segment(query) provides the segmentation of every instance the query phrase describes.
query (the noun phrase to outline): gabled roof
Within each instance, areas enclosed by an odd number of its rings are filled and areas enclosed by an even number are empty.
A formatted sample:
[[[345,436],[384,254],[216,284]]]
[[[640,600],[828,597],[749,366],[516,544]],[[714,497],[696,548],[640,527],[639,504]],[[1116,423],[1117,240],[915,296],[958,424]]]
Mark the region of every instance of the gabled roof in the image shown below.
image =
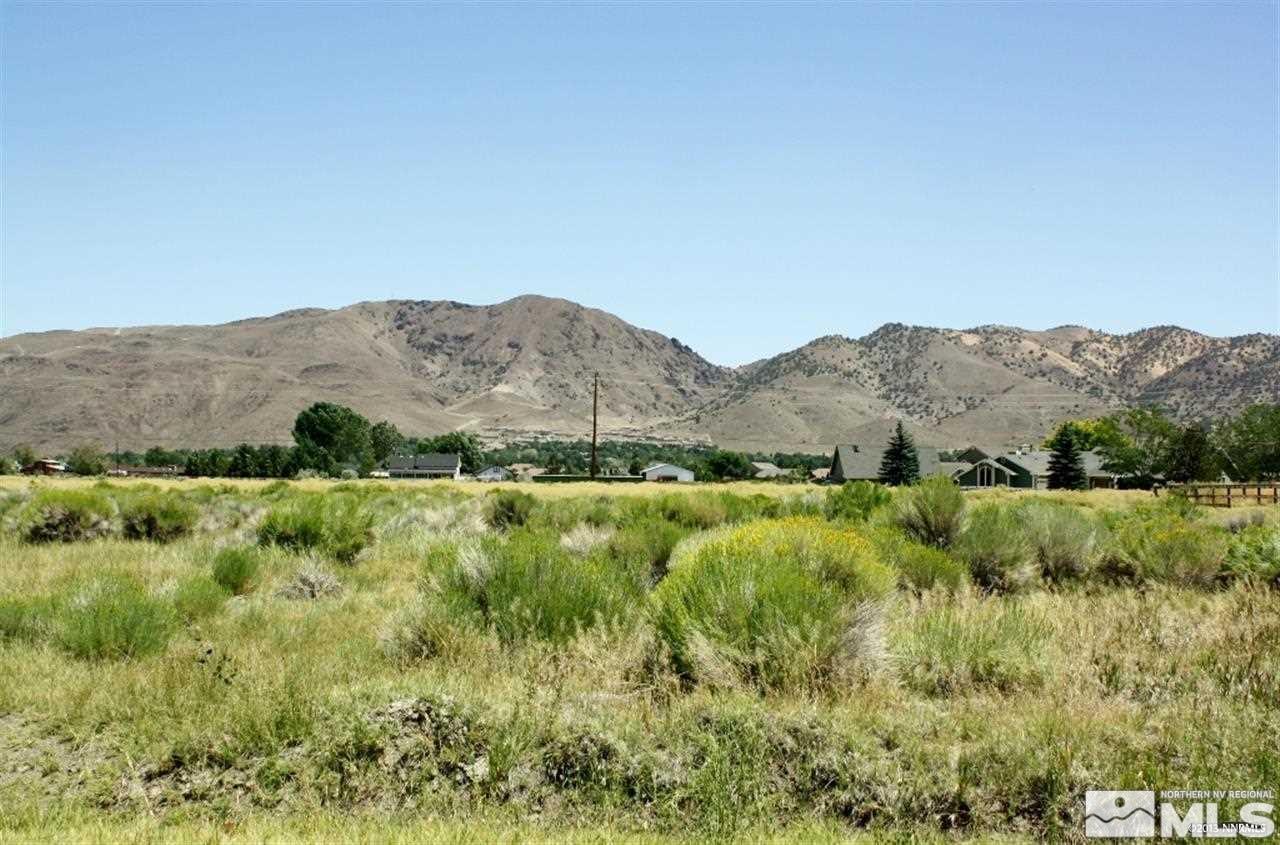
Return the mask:
[[[691,470],[671,463],[661,462],[643,469],[641,473],[642,475],[665,467],[686,472],[691,472]]]
[[[444,453],[429,453],[415,456],[413,468],[423,470],[454,471],[460,467],[460,455]]]
[[[482,475],[497,473],[510,475],[511,471],[504,467],[496,465],[493,465],[485,468],[476,473],[477,476]]]
[[[996,460],[1001,463],[1009,462],[1018,465],[1034,476],[1047,476],[1049,472],[1049,464],[1051,453],[1046,450],[1030,450],[1019,452],[1012,452],[996,456]],[[1112,473],[1107,472],[1102,469],[1103,457],[1096,452],[1091,450],[1080,453],[1087,477],[1111,477]]]
[[[836,445],[832,468],[834,475],[838,465],[843,479],[878,479],[885,448],[863,449],[856,444]],[[920,473],[921,478],[941,473],[937,448],[916,446]]]

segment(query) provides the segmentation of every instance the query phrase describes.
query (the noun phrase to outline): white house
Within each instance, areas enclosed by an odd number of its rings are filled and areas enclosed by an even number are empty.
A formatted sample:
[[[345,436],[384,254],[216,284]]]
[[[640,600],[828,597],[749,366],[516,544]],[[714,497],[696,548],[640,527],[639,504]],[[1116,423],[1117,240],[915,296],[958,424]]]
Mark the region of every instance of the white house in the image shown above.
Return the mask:
[[[669,482],[694,482],[694,471],[668,463],[659,463],[644,469],[641,473],[646,481]]]
[[[513,476],[510,470],[500,466],[490,466],[476,473],[474,478],[478,481],[495,482],[506,481],[511,480]]]

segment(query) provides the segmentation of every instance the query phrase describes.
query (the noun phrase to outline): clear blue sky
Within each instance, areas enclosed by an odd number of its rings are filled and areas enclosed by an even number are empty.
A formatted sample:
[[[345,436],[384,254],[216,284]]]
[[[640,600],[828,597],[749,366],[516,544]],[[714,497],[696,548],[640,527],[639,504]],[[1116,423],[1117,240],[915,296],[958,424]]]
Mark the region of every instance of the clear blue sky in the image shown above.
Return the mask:
[[[3,3],[3,333],[145,323],[218,322],[305,306],[335,307],[366,299],[403,298],[496,302],[527,291],[570,298],[677,337],[718,363],[739,363],[792,348],[824,333],[861,335],[888,321],[964,327],[993,322],[1040,328],[1075,322],[1114,332],[1170,322],[1218,335],[1280,330],[1277,185],[1277,4],[655,4],[643,5],[31,4]]]

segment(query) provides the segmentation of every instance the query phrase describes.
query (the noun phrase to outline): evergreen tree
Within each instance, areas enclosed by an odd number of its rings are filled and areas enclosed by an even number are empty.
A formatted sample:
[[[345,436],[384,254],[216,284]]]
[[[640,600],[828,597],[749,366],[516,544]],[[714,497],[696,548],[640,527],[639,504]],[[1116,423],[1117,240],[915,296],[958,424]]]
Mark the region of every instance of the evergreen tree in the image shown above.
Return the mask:
[[[899,421],[885,451],[879,471],[879,480],[883,483],[895,486],[913,484],[919,480],[919,463],[918,454],[912,438],[906,431],[901,421]]]
[[[1200,423],[1192,423],[1182,428],[1178,433],[1171,448],[1166,476],[1169,481],[1179,482],[1202,481],[1213,481],[1219,474],[1207,430]]]
[[[1050,450],[1048,488],[1053,489],[1082,490],[1088,488],[1088,481],[1078,443],[1070,427],[1062,427],[1048,443]]]

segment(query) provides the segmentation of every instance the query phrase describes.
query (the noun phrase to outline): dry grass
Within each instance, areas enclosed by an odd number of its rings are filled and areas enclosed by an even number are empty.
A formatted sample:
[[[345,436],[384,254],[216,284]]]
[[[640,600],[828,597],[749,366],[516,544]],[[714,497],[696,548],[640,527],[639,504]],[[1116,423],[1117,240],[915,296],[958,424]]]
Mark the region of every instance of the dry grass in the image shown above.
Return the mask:
[[[349,567],[324,565],[342,584],[341,593],[300,602],[279,595],[313,556],[266,548],[253,590],[180,627],[163,650],[129,659],[85,660],[40,638],[0,638],[0,841],[578,841],[589,842],[726,839],[831,841],[864,834],[887,839],[952,836],[1080,839],[1079,808],[1086,788],[1262,788],[1276,785],[1280,706],[1280,592],[1244,584],[1223,588],[1083,586],[996,597],[967,589],[894,594],[882,611],[887,655],[880,672],[835,686],[760,691],[748,684],[691,685],[670,671],[641,601],[626,625],[597,624],[566,640],[503,641],[493,630],[455,625],[449,648],[426,660],[397,660],[382,649],[387,626],[419,600],[447,550],[460,543],[506,542],[480,524],[469,501],[411,496],[435,485],[404,482],[368,499],[379,516],[378,540]],[[245,538],[243,525],[229,525],[164,545],[114,539],[45,547],[0,536],[0,599],[55,597],[85,578],[122,574],[162,597],[191,578],[209,575],[217,548]],[[425,725],[377,721],[395,701],[449,716]],[[1070,496],[1077,504],[1095,509],[1125,507],[1150,496],[1104,491]],[[560,509],[585,490],[577,485],[519,485]],[[593,485],[611,496],[671,493],[669,485]],[[795,494],[804,487],[746,484],[722,489]],[[484,494],[494,485],[445,484],[448,490]],[[676,555],[675,568],[698,547],[695,539]],[[264,484],[238,481],[232,488],[257,493]],[[197,483],[171,480],[158,487],[186,489]],[[1013,500],[1003,492],[974,498]]]

